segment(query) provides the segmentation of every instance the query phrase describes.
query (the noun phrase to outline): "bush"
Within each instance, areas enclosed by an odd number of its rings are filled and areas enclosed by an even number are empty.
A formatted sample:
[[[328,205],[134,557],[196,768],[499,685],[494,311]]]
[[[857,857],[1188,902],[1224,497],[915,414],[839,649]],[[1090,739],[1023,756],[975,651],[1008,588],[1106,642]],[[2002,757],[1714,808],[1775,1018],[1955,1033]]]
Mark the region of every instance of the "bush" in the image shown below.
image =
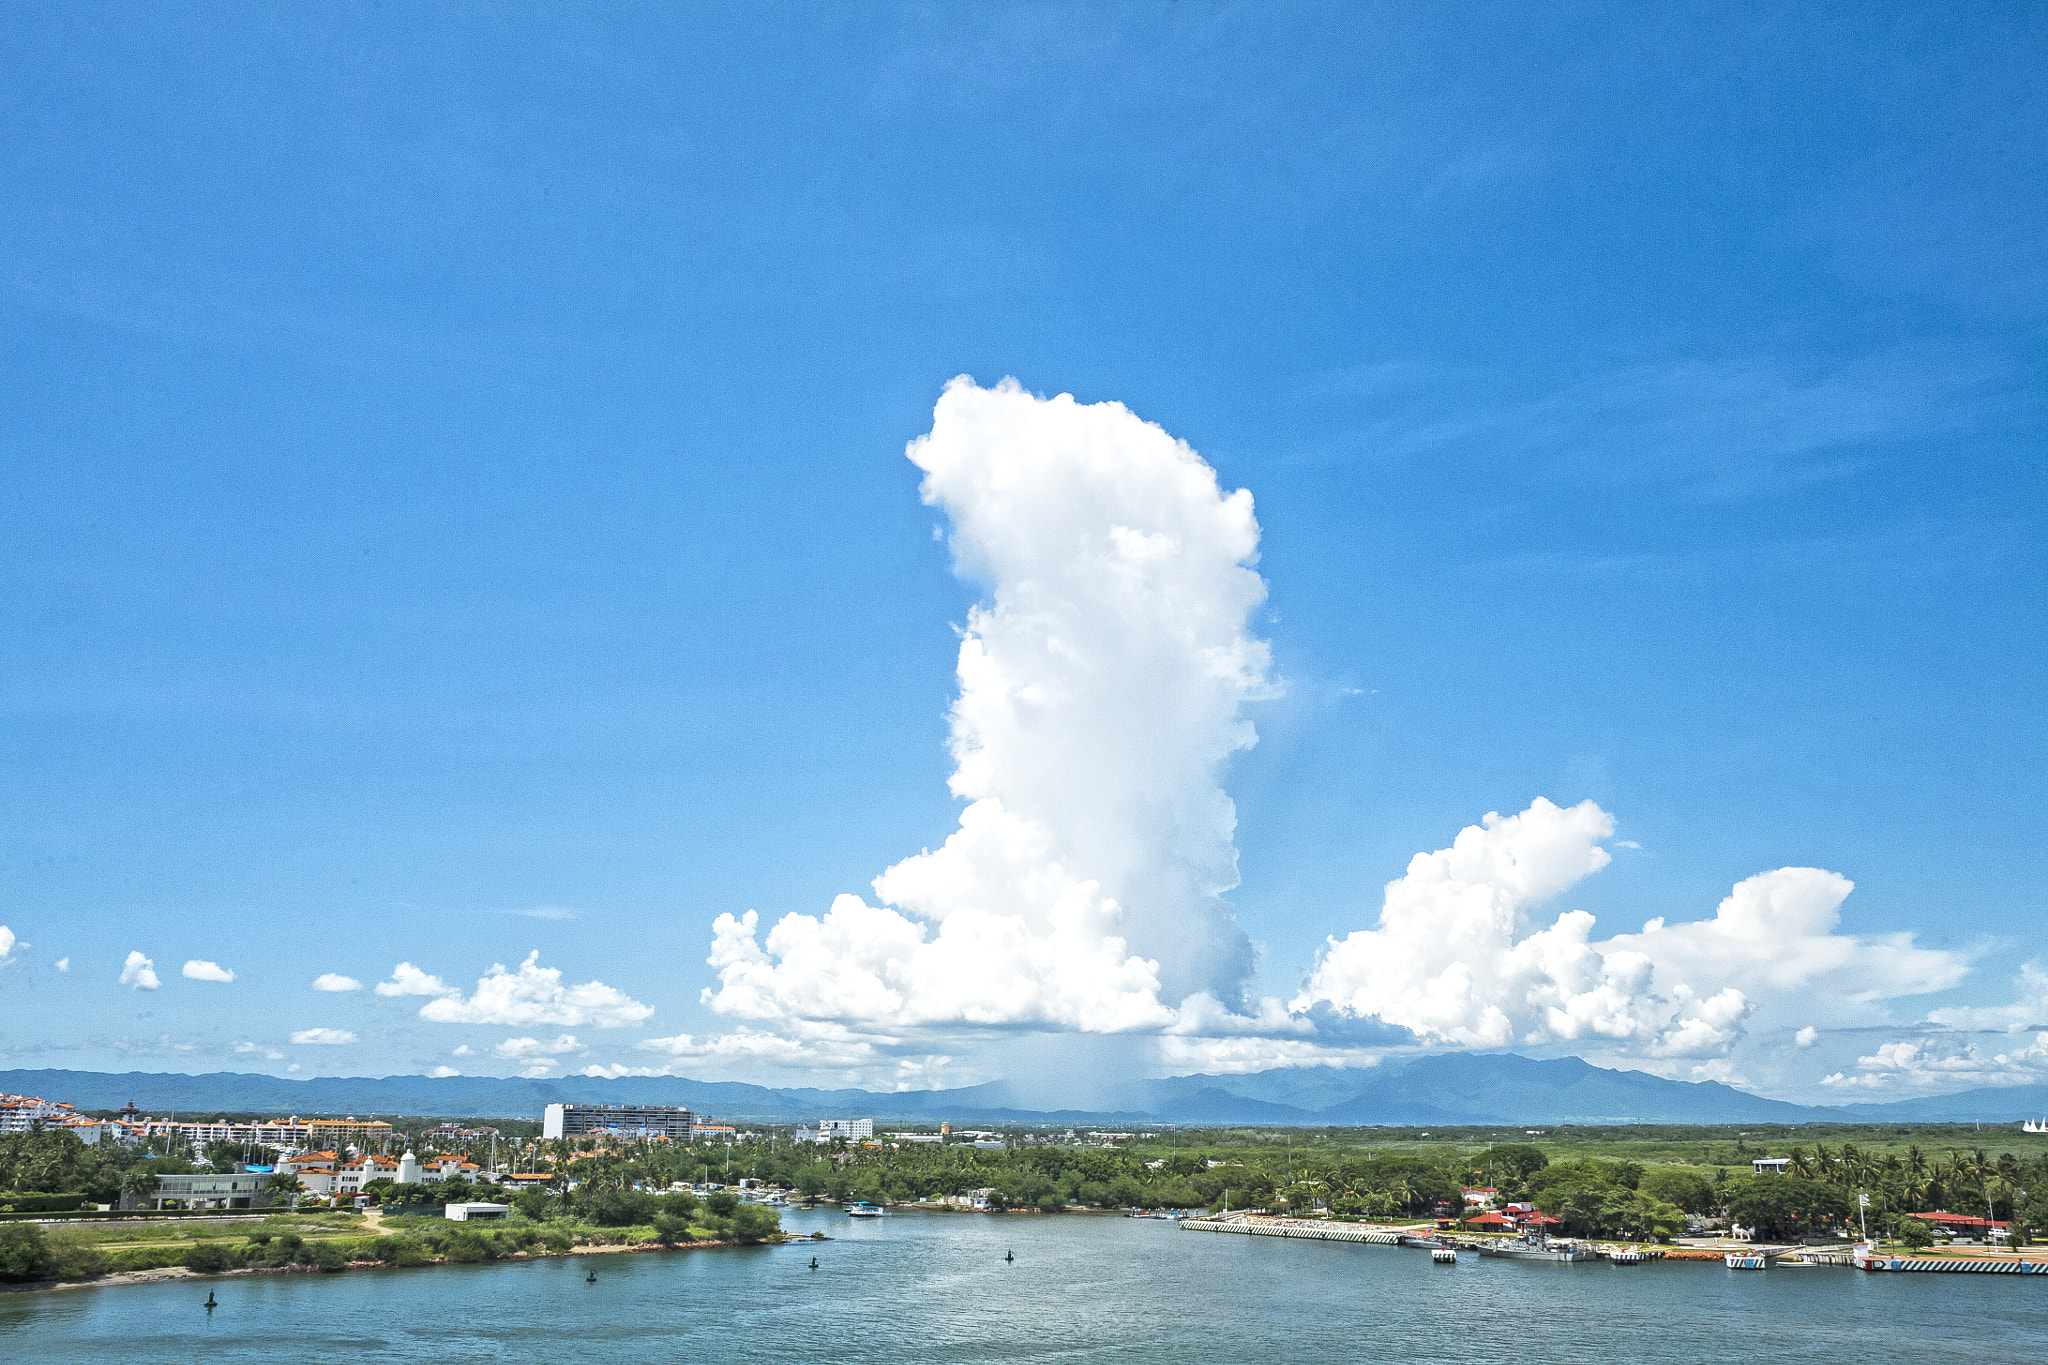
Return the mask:
[[[1932,1229],[1922,1220],[1903,1216],[1898,1223],[1898,1240],[1912,1250],[1923,1249],[1933,1244],[1934,1236]]]
[[[370,1248],[375,1259],[392,1266],[416,1266],[424,1264],[427,1259],[426,1247],[417,1239],[405,1236],[386,1236],[377,1239]]]
[[[741,1202],[734,1192],[727,1190],[718,1190],[710,1194],[703,1203],[713,1216],[720,1218],[730,1218],[738,1208]]]
[[[47,1259],[46,1241],[40,1228],[31,1223],[0,1224],[0,1280],[25,1281],[43,1278]]]
[[[548,1250],[557,1253],[569,1251],[574,1246],[574,1238],[568,1231],[559,1228],[551,1227],[544,1232],[543,1239]]]
[[[63,1193],[10,1193],[0,1196],[0,1212],[42,1213],[75,1211],[93,1202],[85,1192],[67,1192]]]
[[[498,1249],[493,1240],[481,1232],[465,1229],[453,1235],[449,1241],[447,1256],[453,1262],[463,1264],[473,1264],[497,1258]]]
[[[653,1196],[635,1191],[603,1190],[595,1193],[583,1202],[583,1212],[594,1222],[601,1226],[620,1227],[648,1223],[656,1212],[656,1201]]]
[[[83,1280],[103,1274],[108,1267],[108,1258],[100,1246],[85,1239],[74,1232],[64,1231],[47,1236],[46,1241],[48,1261],[45,1273],[62,1280]]]
[[[695,1216],[701,1207],[694,1195],[686,1192],[676,1192],[658,1197],[656,1202],[659,1212],[668,1216],[686,1221]]]
[[[236,1265],[239,1259],[232,1249],[218,1242],[208,1241],[193,1246],[185,1255],[184,1263],[188,1268],[201,1273],[219,1273]]]
[[[310,1244],[305,1249],[306,1262],[325,1272],[337,1272],[346,1268],[348,1257],[341,1247],[332,1242],[323,1241]]]
[[[686,1219],[679,1218],[666,1213],[656,1214],[653,1223],[653,1228],[656,1240],[666,1246],[672,1246],[681,1241],[689,1240],[689,1225]]]
[[[548,1190],[533,1188],[519,1190],[511,1200],[513,1207],[523,1216],[537,1222],[546,1220],[555,1207],[555,1198]]]
[[[779,1217],[772,1209],[758,1205],[744,1205],[735,1212],[732,1222],[734,1235],[740,1242],[759,1242],[776,1235],[780,1230]]]

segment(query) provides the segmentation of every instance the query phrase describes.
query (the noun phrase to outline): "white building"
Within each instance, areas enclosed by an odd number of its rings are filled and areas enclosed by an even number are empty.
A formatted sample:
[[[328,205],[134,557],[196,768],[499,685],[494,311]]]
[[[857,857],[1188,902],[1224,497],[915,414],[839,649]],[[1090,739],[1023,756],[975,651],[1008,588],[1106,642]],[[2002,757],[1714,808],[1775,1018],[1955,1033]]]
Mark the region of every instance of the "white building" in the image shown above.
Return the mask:
[[[873,1120],[869,1118],[856,1119],[820,1119],[816,1141],[827,1142],[837,1138],[844,1138],[851,1141],[873,1138]]]
[[[509,1216],[510,1206],[504,1204],[483,1202],[448,1203],[444,1208],[444,1216],[451,1221],[501,1220]]]
[[[40,1098],[0,1092],[0,1134],[26,1133],[39,1125],[51,1127],[64,1120],[72,1120],[78,1117],[70,1104],[46,1101]]]

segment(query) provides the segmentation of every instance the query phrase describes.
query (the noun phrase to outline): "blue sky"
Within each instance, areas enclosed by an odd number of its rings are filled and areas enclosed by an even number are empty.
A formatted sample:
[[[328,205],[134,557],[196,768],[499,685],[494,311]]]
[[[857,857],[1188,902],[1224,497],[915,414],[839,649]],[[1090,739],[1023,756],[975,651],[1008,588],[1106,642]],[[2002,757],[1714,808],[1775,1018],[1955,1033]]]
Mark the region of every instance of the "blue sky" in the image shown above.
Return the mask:
[[[837,1022],[706,1009],[716,917],[812,915],[956,829],[947,721],[962,626],[989,586],[953,573],[960,505],[924,502],[904,444],[927,433],[950,378],[1128,406],[1255,497],[1265,601],[1246,622],[1281,685],[1241,700],[1260,740],[1214,774],[1236,804],[1236,921],[1260,951],[1232,1010],[1299,997],[1329,939],[1374,925],[1387,882],[1488,813],[1597,802],[1610,858],[1524,926],[1584,908],[1605,936],[1710,917],[1738,881],[1789,866],[1851,878],[1838,934],[1947,955],[1807,1024],[1750,986],[1739,1040],[1705,1052],[1552,1031],[1524,1049],[1731,1079],[1792,1098],[1861,1099],[2048,1075],[2022,965],[2047,955],[2037,829],[2044,747],[2044,20],[2027,8],[1502,6],[1481,11],[1359,6],[329,7],[111,6],[17,15],[0,79],[0,545],[0,924],[0,1056],[8,1065],[343,1074],[658,1066],[744,1078],[955,1084],[1030,1063],[1025,1022],[807,1052]],[[476,981],[533,953],[568,986],[596,980],[651,1012],[631,1022],[556,1004],[485,1024]],[[1226,1027],[1323,1051],[1215,1054],[1214,1065],[1371,1061],[1386,1033]],[[471,1022],[422,1020],[420,997],[309,990],[320,973],[384,982],[402,960],[457,991]],[[788,1052],[702,1052],[734,1027],[780,1031]],[[158,990],[118,982],[130,952],[154,962]],[[188,958],[233,969],[226,985],[179,975]]]

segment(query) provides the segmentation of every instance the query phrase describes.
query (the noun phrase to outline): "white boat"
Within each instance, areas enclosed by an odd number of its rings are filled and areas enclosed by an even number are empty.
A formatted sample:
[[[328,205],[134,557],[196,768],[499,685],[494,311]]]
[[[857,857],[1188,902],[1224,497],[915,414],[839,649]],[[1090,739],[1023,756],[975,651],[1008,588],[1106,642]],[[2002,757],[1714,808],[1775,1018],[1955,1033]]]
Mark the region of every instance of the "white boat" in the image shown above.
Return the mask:
[[[1770,1265],[1769,1258],[1761,1253],[1730,1251],[1724,1257],[1727,1268],[1761,1270],[1768,1269]]]
[[[878,1218],[884,1216],[884,1209],[867,1202],[861,1202],[848,1207],[847,1211],[849,1216],[857,1218]]]
[[[1609,1253],[1608,1258],[1613,1265],[1640,1265],[1646,1263],[1649,1258],[1648,1253],[1638,1249],[1625,1249]]]
[[[1438,1265],[1456,1265],[1458,1257],[1456,1249],[1451,1247],[1438,1247],[1431,1250],[1432,1263]]]
[[[1544,1238],[1518,1238],[1512,1240],[1479,1247],[1479,1254],[1484,1257],[1531,1261],[1558,1262],[1568,1263],[1595,1260],[1598,1254],[1590,1247],[1570,1241],[1554,1241]]]

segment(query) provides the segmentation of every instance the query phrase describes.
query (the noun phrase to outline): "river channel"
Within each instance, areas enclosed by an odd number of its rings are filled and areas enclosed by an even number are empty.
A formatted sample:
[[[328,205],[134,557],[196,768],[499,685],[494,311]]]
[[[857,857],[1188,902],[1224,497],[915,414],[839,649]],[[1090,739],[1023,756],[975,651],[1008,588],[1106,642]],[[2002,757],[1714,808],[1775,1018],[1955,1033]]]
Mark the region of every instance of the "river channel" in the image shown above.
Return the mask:
[[[1491,1358],[1571,1362],[1802,1361],[1851,1358],[1938,1360],[2034,1359],[2048,1340],[2048,1277],[1866,1274],[1841,1268],[1740,1272],[1702,1263],[1545,1265],[1462,1259],[1456,1267],[1434,1267],[1427,1253],[1399,1248],[1183,1233],[1172,1222],[1089,1216],[899,1214],[863,1222],[825,1210],[785,1214],[791,1232],[825,1231],[834,1241],[802,1246],[563,1258],[495,1265],[208,1279],[0,1296],[0,1357],[35,1362],[428,1361],[639,1361],[1042,1362],[1469,1362]],[[199,1307],[210,1289],[221,1304],[211,1315]]]

